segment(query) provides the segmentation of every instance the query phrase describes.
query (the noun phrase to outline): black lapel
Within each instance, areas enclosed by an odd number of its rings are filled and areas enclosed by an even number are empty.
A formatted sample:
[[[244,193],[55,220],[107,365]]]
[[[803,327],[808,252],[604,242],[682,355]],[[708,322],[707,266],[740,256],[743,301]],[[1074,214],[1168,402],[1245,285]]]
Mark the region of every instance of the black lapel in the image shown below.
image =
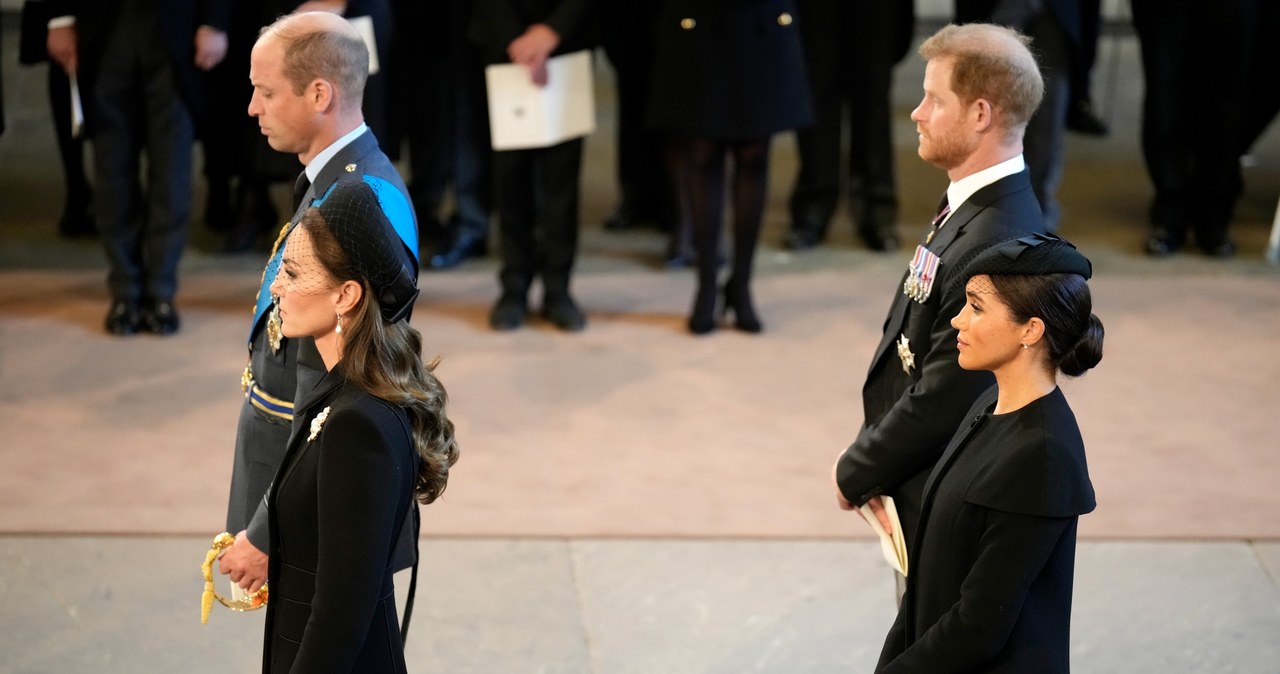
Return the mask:
[[[317,411],[333,401],[335,392],[346,383],[346,379],[336,372],[329,372],[320,379],[313,388],[302,396],[295,404],[295,412],[285,458],[284,465],[288,467],[285,473],[278,478],[277,482],[282,482],[297,464],[296,457],[306,451],[312,443],[309,439],[312,412]]]
[[[366,155],[371,151],[377,149],[378,143],[371,130],[366,131],[336,153],[319,172],[303,201],[303,205],[310,206],[313,201],[324,196],[329,190],[345,173],[354,172],[360,168]],[[346,170],[349,165],[353,167],[351,171]]]

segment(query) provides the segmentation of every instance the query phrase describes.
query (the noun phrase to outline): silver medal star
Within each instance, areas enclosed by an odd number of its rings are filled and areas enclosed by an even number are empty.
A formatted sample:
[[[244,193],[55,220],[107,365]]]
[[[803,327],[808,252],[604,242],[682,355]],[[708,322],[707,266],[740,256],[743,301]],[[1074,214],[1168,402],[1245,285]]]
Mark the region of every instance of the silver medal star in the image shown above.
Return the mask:
[[[904,372],[909,375],[915,366],[914,355],[911,350],[908,338],[903,333],[897,343],[898,354],[901,360]]]

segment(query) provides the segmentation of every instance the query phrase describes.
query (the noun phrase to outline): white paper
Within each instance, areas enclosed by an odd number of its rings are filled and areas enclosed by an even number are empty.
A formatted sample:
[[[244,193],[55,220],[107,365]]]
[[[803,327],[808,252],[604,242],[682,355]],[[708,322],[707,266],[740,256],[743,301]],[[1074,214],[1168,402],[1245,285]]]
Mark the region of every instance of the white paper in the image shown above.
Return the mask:
[[[348,23],[358,32],[368,48],[369,54],[369,75],[373,75],[379,73],[380,65],[378,58],[377,43],[374,31],[373,22],[371,16],[355,16],[347,19]]]
[[[486,80],[489,106],[491,141],[494,150],[512,150],[548,147],[592,133],[595,127],[594,92],[590,50],[583,50],[550,58],[547,63],[548,81],[545,87],[534,85],[528,67],[515,64],[501,64],[486,66]]]
[[[900,521],[892,497],[881,495],[881,502],[893,528],[893,533],[886,532],[868,504],[864,504],[858,508],[880,539],[883,556],[893,569],[905,577],[908,575],[909,566]]]
[[[249,595],[247,591],[240,587],[240,585],[234,581],[230,581],[231,591],[228,596],[231,601],[240,601],[248,597]]]
[[[71,136],[74,138],[80,138],[83,132],[84,120],[84,115],[80,92],[76,75],[72,74],[69,78],[70,82],[71,127]]]

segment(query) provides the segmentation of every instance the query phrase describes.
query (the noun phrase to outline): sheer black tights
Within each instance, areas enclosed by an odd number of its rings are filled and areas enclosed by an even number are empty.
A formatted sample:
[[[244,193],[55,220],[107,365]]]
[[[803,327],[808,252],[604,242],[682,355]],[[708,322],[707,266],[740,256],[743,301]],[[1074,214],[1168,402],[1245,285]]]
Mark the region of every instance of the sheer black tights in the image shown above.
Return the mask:
[[[697,138],[678,143],[676,153],[682,165],[678,175],[685,183],[679,193],[685,198],[688,218],[692,228],[698,275],[698,287],[689,324],[693,333],[705,333],[714,328],[720,244],[724,217],[726,174],[731,173],[729,188],[732,198],[732,272],[725,286],[725,306],[734,310],[736,327],[756,333],[761,329],[751,298],[750,285],[755,251],[760,235],[767,182],[769,138],[740,141],[728,141]]]

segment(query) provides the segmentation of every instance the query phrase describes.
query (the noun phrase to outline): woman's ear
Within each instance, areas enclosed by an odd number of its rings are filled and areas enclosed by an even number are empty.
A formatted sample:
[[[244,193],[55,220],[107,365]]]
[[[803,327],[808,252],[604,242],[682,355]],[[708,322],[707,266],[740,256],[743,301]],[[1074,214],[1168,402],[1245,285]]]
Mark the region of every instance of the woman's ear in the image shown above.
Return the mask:
[[[359,305],[361,299],[363,295],[363,288],[361,284],[353,280],[348,280],[339,285],[335,290],[336,296],[335,309],[338,314],[345,314]]]
[[[1036,344],[1044,339],[1046,327],[1042,319],[1033,316],[1023,327],[1021,343],[1028,347]]]

